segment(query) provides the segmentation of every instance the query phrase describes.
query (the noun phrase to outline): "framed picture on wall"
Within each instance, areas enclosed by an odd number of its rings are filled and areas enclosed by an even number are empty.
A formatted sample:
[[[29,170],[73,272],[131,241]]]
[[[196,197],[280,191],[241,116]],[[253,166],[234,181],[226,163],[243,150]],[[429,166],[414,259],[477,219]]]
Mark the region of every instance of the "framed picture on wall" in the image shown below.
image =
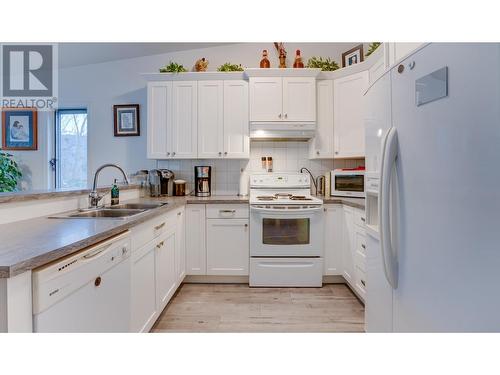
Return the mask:
[[[121,105],[113,105],[114,117],[114,136],[140,136],[140,125],[139,104],[125,104]]]
[[[363,51],[363,46],[364,45],[360,44],[359,45],[347,51],[342,54],[342,67],[353,65],[359,62],[362,62],[364,58]]]
[[[37,150],[37,112],[36,108],[4,108],[2,110],[2,149],[9,150]]]

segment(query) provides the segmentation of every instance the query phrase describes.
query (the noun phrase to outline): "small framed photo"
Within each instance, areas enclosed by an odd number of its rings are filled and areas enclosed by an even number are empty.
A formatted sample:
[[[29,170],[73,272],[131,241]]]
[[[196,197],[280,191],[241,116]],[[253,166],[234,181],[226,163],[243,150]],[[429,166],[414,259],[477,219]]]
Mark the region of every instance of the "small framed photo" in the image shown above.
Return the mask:
[[[37,112],[36,108],[8,108],[4,107],[2,110],[2,148],[6,150],[37,150]]]
[[[129,104],[125,105],[113,105],[114,117],[114,136],[140,136],[140,125],[139,104]]]
[[[363,44],[359,44],[359,45],[347,51],[342,54],[342,67],[353,65],[364,60],[363,48]]]

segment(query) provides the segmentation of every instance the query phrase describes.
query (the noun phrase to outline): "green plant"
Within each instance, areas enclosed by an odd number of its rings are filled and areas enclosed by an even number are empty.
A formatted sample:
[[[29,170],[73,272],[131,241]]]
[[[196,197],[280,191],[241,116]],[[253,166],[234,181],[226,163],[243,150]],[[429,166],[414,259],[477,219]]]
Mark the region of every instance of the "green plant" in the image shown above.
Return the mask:
[[[16,190],[18,182],[22,176],[21,170],[19,166],[13,158],[14,157],[10,154],[0,151],[0,192],[11,192]]]
[[[176,73],[187,72],[183,65],[176,63],[171,61],[169,64],[164,66],[159,69],[160,73]]]
[[[245,70],[244,69],[241,64],[238,65],[229,63],[225,63],[217,68],[217,71],[224,72],[241,71]]]
[[[368,50],[365,56],[367,57],[371,55],[381,44],[381,42],[372,42],[369,46]]]
[[[321,57],[312,56],[308,61],[307,64],[307,68],[319,68],[323,71],[333,71],[339,69],[339,67],[338,63],[333,60],[329,57],[324,59]]]

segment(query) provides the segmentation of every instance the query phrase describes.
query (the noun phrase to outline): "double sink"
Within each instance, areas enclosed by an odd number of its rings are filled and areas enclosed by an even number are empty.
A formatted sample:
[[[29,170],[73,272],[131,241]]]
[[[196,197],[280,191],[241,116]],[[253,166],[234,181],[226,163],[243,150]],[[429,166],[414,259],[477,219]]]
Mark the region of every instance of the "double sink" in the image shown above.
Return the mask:
[[[157,208],[165,205],[169,203],[127,203],[111,206],[106,206],[94,209],[82,209],[58,215],[49,216],[49,218],[66,219],[91,218],[106,219],[127,219],[143,213],[149,210]]]

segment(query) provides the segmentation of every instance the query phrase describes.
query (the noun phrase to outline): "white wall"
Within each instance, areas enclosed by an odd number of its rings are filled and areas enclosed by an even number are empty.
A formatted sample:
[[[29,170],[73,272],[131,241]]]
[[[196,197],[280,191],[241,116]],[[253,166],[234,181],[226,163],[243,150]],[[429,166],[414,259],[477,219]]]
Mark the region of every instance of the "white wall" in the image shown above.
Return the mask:
[[[272,43],[242,43],[235,44],[120,60],[103,63],[79,66],[61,69],[59,75],[59,107],[64,108],[85,107],[89,109],[88,128],[88,180],[91,184],[93,174],[97,167],[108,162],[116,163],[123,167],[127,173],[133,173],[140,169],[150,169],[156,167],[156,161],[146,159],[147,146],[146,141],[147,114],[146,99],[146,83],[139,74],[145,72],[157,72],[159,68],[172,60],[182,64],[189,70],[197,59],[204,57],[209,60],[209,70],[215,70],[220,65],[226,62],[241,64],[246,67],[258,67],[262,50],[268,49],[272,66],[278,66],[277,54]],[[49,177],[48,161],[53,148],[48,141],[53,125],[51,121],[39,122],[39,152],[24,151],[16,153],[24,165],[27,173],[31,174],[31,182],[24,185],[28,190],[49,188],[52,177]],[[132,104],[140,104],[141,137],[113,137],[113,115],[112,108],[114,104]],[[313,55],[334,58],[340,65],[342,53],[358,43],[285,43],[288,53],[288,65],[292,65],[296,49],[300,49],[305,62]],[[112,170],[102,173],[99,185],[109,185],[115,177],[121,180],[121,176]]]

